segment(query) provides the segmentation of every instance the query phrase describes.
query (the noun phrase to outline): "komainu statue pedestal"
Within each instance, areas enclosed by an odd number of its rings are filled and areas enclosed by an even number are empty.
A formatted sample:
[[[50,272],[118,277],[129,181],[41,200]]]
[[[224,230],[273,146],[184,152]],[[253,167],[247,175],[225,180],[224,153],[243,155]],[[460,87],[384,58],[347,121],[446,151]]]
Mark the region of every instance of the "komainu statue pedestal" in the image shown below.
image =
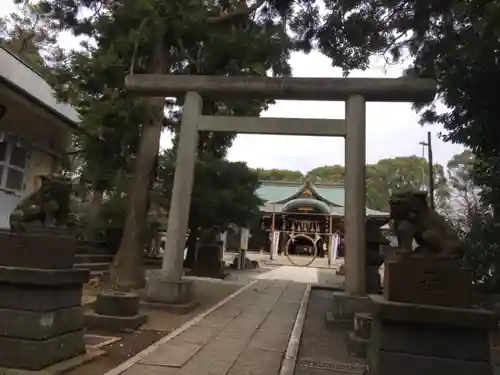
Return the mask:
[[[407,255],[396,255],[395,259],[386,262],[384,268],[384,287],[383,296],[389,301],[462,308],[468,308],[473,304],[472,272],[461,267],[460,262],[452,260],[439,260],[427,257],[418,258]]]
[[[384,295],[370,295],[374,310],[368,354],[367,374],[376,375],[440,375],[444,374],[465,375],[492,375],[493,371],[490,361],[489,332],[497,327],[497,318],[492,312],[472,307],[472,282],[470,272],[451,260],[402,258],[386,263]]]
[[[84,340],[84,323],[81,303],[83,284],[88,281],[89,270],[73,269],[76,240],[74,236],[55,235],[53,231],[36,233],[0,233],[0,374],[24,373],[20,370],[40,371],[59,362],[84,354],[86,350]]]

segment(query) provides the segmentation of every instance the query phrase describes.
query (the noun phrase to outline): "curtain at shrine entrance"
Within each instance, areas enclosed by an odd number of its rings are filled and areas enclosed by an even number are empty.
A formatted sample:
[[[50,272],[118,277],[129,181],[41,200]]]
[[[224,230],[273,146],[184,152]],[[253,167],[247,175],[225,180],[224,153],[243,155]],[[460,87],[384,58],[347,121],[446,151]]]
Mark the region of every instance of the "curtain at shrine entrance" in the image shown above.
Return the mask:
[[[272,235],[271,242],[271,259],[275,259],[278,254],[279,245],[280,233],[279,231],[274,231],[276,232],[271,232],[271,237]]]
[[[331,247],[330,252],[329,250],[330,259],[330,263],[334,260],[336,260],[338,256],[338,249],[340,242],[340,238],[339,234],[333,234],[332,236],[332,240],[330,241]]]

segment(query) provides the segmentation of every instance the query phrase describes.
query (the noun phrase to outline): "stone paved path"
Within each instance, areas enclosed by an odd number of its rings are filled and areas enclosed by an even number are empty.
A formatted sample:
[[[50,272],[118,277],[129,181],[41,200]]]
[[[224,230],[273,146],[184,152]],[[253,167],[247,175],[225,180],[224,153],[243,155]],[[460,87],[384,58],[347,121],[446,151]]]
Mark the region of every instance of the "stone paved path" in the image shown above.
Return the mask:
[[[121,374],[128,375],[278,375],[284,355],[306,285],[307,280],[311,278],[311,271],[304,271],[288,278],[299,282],[281,280],[284,270],[273,276],[269,275],[267,280],[260,280],[192,326],[146,355]]]
[[[346,339],[347,331],[340,329],[329,330],[326,326],[325,319],[325,315],[331,308],[331,292],[324,290],[312,290],[310,296],[303,328],[294,375],[342,375],[353,374],[362,375],[364,367],[364,360],[355,358],[348,353],[346,345]]]

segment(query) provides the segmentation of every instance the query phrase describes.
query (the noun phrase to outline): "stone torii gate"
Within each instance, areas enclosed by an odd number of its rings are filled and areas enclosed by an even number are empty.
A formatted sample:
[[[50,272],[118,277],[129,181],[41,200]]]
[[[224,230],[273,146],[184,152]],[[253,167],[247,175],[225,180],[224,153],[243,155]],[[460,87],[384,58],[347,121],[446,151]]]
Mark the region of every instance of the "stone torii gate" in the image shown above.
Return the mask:
[[[366,135],[365,130],[366,102],[423,102],[432,100],[436,92],[435,80],[412,78],[291,78],[206,76],[198,75],[128,75],[125,86],[131,91],[144,96],[163,97],[185,95],[168,227],[167,240],[161,273],[148,279],[147,293],[150,300],[168,304],[187,303],[191,285],[182,279],[185,236],[187,232],[198,141],[198,131],[218,131],[242,133],[327,136],[345,136],[345,193],[346,293],[357,296],[365,295],[365,224],[366,190],[365,161]],[[345,101],[346,105],[345,120],[333,119],[256,118],[246,117],[208,116],[202,115],[202,97],[221,99],[234,98],[253,99]]]

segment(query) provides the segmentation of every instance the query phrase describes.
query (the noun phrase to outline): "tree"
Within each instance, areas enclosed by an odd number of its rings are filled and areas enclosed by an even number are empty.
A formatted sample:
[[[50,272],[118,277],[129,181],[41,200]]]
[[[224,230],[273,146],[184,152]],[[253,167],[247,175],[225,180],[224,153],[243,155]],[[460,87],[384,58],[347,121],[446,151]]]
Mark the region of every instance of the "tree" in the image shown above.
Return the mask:
[[[27,64],[46,78],[48,77],[50,70],[44,57],[48,57],[59,51],[56,47],[56,36],[53,30],[49,29],[41,16],[37,6],[26,2],[19,8],[19,12],[15,12],[10,14],[4,18],[0,19],[0,45],[16,55]]]
[[[496,34],[500,5],[498,1],[488,2],[455,0],[447,2],[446,8],[433,6],[429,8],[429,20],[422,28],[423,36],[419,50],[415,54],[416,58],[413,69],[417,74],[437,78],[439,86],[439,97],[449,109],[444,112],[438,112],[434,106],[426,107],[422,120],[426,122],[442,124],[445,128],[444,139],[450,141],[462,144],[469,148],[478,159],[473,176],[477,184],[482,186],[482,195],[486,203],[498,207],[500,200],[500,183],[497,177],[500,171],[498,135],[496,124],[500,111],[496,100],[490,94],[500,81],[499,41]]]
[[[191,268],[195,255],[196,240],[202,230],[209,230],[213,228],[224,229],[230,224],[244,226],[257,217],[260,211],[259,206],[264,202],[256,195],[256,191],[259,186],[259,176],[257,172],[250,169],[244,162],[232,162],[211,156],[198,159],[195,171],[195,180],[191,202],[189,227],[190,233],[187,241],[188,251],[186,258],[186,267]],[[173,152],[169,151],[160,156],[160,171],[159,175],[162,183],[157,186],[161,192],[164,202],[167,207],[170,200],[173,184],[173,177],[175,169],[175,156]]]
[[[470,150],[466,150],[459,154],[454,155],[447,165],[448,182],[450,189],[450,205],[451,217],[459,227],[470,227],[474,218],[477,214],[480,206],[479,198],[480,190],[473,182],[473,174],[475,163],[475,157]]]
[[[475,207],[471,213],[470,220],[463,226],[459,229],[466,251],[464,259],[464,264],[472,270],[474,283],[479,290],[483,292],[498,293],[500,286],[500,240],[499,233],[495,225],[495,221],[491,214],[480,207]]]
[[[340,0],[328,4],[324,23],[334,29],[333,38],[346,30],[346,25],[350,24],[349,32],[358,31],[359,37],[355,41],[359,43],[370,41],[378,46],[378,50],[386,59],[388,63],[411,59],[413,63],[408,75],[433,78],[438,82],[438,98],[446,107],[445,111],[438,110],[434,103],[416,103],[416,108],[422,111],[421,122],[439,124],[444,127],[443,138],[447,141],[463,144],[473,152],[477,159],[473,174],[475,182],[481,187],[482,199],[487,203],[493,205],[496,211],[500,211],[500,181],[497,177],[500,172],[500,147],[496,122],[500,114],[500,108],[494,95],[500,81],[500,41],[497,36],[500,1],[459,0],[433,1],[380,0],[355,2]],[[321,36],[322,27],[310,23],[313,37]],[[329,48],[337,48],[320,43],[318,48],[329,56]],[[362,38],[366,30],[372,30],[375,39]],[[309,13],[305,12],[302,16],[305,24]],[[345,26],[337,32],[337,25]]]
[[[122,78],[128,73],[156,73],[265,75],[268,70],[277,75],[290,73],[287,61],[291,49],[310,51],[314,44],[347,74],[350,69],[367,69],[371,53],[382,51],[399,39],[392,32],[396,26],[387,23],[384,3],[374,7],[370,4],[341,1],[327,4],[327,17],[319,12],[323,4],[290,0],[272,1],[258,0],[249,5],[244,1],[224,1],[208,3],[146,0],[139,2],[126,1],[74,0],[65,1],[45,0],[39,4],[56,29],[69,29],[76,35],[88,35],[101,51],[98,73],[107,77],[114,85],[107,83],[99,86],[97,98],[101,99],[108,94],[116,95],[124,93]],[[140,250],[140,238],[146,215],[149,188],[154,176],[154,168],[163,121],[164,100],[150,99],[148,115],[142,117],[140,135],[129,194],[130,208],[123,240],[112,269],[111,278],[119,288],[136,287],[143,279],[137,267]],[[230,144],[233,136],[224,134],[214,137],[209,133],[202,138],[212,150],[224,151],[224,147]],[[206,102],[207,114],[219,114],[225,103]],[[289,29],[293,38],[286,35]],[[266,104],[260,103],[260,109]]]
[[[254,171],[258,174],[260,180],[269,181],[286,181],[295,182],[300,181],[304,178],[303,173],[297,170],[275,169],[266,169],[258,168]]]
[[[339,183],[343,182],[345,175],[345,167],[340,165],[335,165],[331,166],[323,166],[315,168],[311,170],[307,173],[307,177],[313,181],[334,183],[338,182]]]
[[[99,1],[76,1],[68,2],[44,1],[40,5],[54,27],[72,30],[75,35],[85,35],[93,40],[85,45],[86,52],[73,54],[71,62],[62,67],[56,87],[60,93],[90,115],[104,120],[106,113],[120,112],[113,120],[134,124],[140,136],[137,142],[129,194],[129,210],[122,242],[111,271],[112,282],[115,287],[125,289],[140,287],[144,279],[140,266],[141,239],[145,224],[149,192],[155,178],[155,161],[158,155],[160,133],[165,123],[174,131],[178,130],[178,107],[169,104],[171,117],[165,122],[163,116],[164,99],[141,100],[129,96],[122,86],[127,73],[239,74],[262,75],[270,70],[277,75],[291,73],[287,61],[290,44],[283,27],[270,19],[250,21],[249,16],[255,9],[237,13],[232,3],[224,5],[210,4],[201,8],[195,3],[158,1],[132,2],[110,2],[104,5]],[[270,101],[236,101],[216,102],[204,100],[205,114],[246,115],[257,115]],[[199,152],[223,157],[235,134],[206,133],[200,135]],[[96,133],[100,139],[98,159],[102,160],[105,153],[121,144],[116,136],[105,136],[114,133],[101,121]],[[85,7],[95,11],[88,17],[82,18],[78,16]],[[104,108],[110,103],[116,103],[116,109]],[[172,103],[182,106],[182,97]],[[113,168],[103,170],[117,170],[113,163]],[[110,142],[112,147],[103,147]],[[71,78],[72,72],[78,79]],[[132,110],[136,105],[140,110]],[[129,113],[125,119],[121,115]],[[123,130],[121,125],[116,132]]]
[[[367,166],[367,201],[368,207],[379,210],[385,211],[389,210],[388,201],[390,194],[397,191],[410,189],[415,190],[428,190],[429,173],[427,160],[423,158],[415,156],[397,157],[390,159],[385,159],[379,160],[376,164]],[[435,194],[434,198],[439,202],[445,199],[447,195],[446,180],[442,166],[438,164],[434,164],[434,176]]]
[[[389,209],[388,202],[391,192],[408,189],[424,190],[428,189],[428,184],[429,176],[427,159],[415,156],[399,157],[387,159],[381,159],[375,164],[366,165],[366,189],[367,207],[377,210],[386,211]],[[344,183],[345,167],[340,165],[333,166],[324,166],[318,167],[308,172],[306,175],[314,181],[326,183]],[[443,167],[436,163],[434,166],[435,190],[435,199],[438,203],[438,207],[444,206],[447,201],[448,195],[448,189]]]

